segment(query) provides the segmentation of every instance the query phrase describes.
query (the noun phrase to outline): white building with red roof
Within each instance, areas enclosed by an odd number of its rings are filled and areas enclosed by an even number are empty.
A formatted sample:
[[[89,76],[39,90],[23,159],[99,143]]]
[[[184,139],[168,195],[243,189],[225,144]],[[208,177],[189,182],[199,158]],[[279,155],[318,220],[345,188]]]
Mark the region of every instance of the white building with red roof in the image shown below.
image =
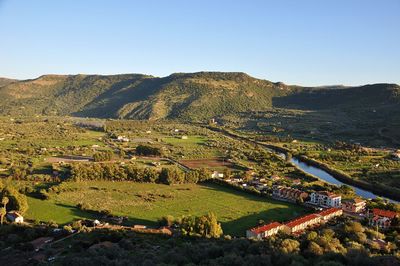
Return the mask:
[[[277,222],[271,222],[271,223],[253,228],[246,231],[246,237],[252,239],[262,239],[276,234],[280,231],[283,230],[283,226],[281,223]]]
[[[366,204],[365,200],[364,200],[356,198],[355,199],[347,200],[342,202],[342,209],[347,212],[355,213],[359,213],[364,211],[366,206]]]
[[[342,215],[343,214],[343,210],[338,208],[328,208],[330,209],[326,209],[318,213],[317,213],[320,217],[321,215],[321,220],[326,221],[327,221],[334,218]]]
[[[397,213],[393,211],[385,210],[374,208],[369,213],[368,217],[369,217],[368,221],[370,226],[377,226],[381,228],[386,228],[390,227],[392,222],[394,218],[399,218],[398,213]]]
[[[290,221],[284,224],[284,231],[289,234],[294,233],[305,230],[309,227],[320,223],[321,221],[321,216],[320,216],[316,214],[310,214],[308,215],[302,216],[293,220]]]
[[[323,191],[319,192],[315,192],[311,193],[310,198],[310,203],[316,205],[323,207],[327,207],[340,208],[341,206],[341,196],[327,191]]]

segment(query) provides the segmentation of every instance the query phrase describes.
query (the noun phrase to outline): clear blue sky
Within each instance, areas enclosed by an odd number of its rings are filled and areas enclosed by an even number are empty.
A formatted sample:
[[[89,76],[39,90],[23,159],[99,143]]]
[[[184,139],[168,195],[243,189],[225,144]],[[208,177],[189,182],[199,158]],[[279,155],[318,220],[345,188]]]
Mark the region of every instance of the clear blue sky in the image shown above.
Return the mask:
[[[164,76],[174,72],[215,71],[242,71],[256,77],[293,84],[310,85],[337,84],[353,85],[382,82],[400,83],[400,0],[285,0],[281,1],[253,0],[143,0],[139,1],[63,0],[0,0],[0,76],[16,78],[32,78],[49,73],[63,74],[92,73],[105,74],[128,73],[141,73]]]

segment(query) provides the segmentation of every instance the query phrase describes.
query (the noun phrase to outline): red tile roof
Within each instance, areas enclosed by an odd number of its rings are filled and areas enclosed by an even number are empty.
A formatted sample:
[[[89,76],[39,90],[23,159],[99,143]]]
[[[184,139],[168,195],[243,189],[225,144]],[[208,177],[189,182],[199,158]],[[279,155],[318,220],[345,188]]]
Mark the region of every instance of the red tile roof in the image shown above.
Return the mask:
[[[335,198],[340,196],[338,195],[337,195],[331,192],[327,191],[322,191],[320,192],[315,192],[318,194],[327,196],[331,198]]]
[[[318,213],[318,214],[322,216],[326,216],[337,212],[341,210],[337,208],[328,208],[330,209],[326,209]]]
[[[365,200],[359,199],[360,198],[357,198],[353,199],[353,200],[355,204],[361,203],[365,203]]]
[[[302,224],[314,219],[318,219],[320,217],[316,214],[309,214],[296,219],[290,221],[284,224],[289,227],[294,227],[298,225]]]
[[[261,226],[250,229],[250,231],[255,232],[253,233],[259,234],[263,232],[268,231],[272,229],[276,228],[282,225],[281,223],[277,222],[271,222],[271,223]]]
[[[386,217],[392,219],[397,216],[397,213],[393,211],[385,210],[374,208],[373,211],[373,215],[376,216]]]

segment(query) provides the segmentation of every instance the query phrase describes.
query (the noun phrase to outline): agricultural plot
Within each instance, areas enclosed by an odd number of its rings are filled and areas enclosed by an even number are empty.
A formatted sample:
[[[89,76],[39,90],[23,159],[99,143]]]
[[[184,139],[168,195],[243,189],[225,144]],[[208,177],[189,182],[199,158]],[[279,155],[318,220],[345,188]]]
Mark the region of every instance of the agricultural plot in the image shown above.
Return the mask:
[[[246,229],[255,225],[259,219],[266,221],[283,221],[307,212],[303,207],[260,197],[213,184],[206,184],[200,185],[190,184],[170,186],[157,184],[143,183],[94,181],[93,182],[63,183],[59,188],[60,193],[52,193],[49,200],[42,201],[34,200],[30,207],[28,218],[51,220],[62,223],[84,216],[84,213],[74,207],[80,203],[93,210],[107,210],[116,215],[128,216],[133,223],[152,225],[156,225],[158,219],[166,215],[172,215],[177,218],[186,215],[202,215],[211,211],[217,214],[226,234],[239,235],[244,235]]]
[[[170,137],[166,137],[162,139],[163,143],[168,145],[174,154],[179,154],[183,158],[197,159],[198,158],[211,158],[220,156],[223,154],[221,150],[215,147],[211,147],[209,144],[210,139],[204,136],[188,135],[186,139],[182,139],[182,136]]]
[[[236,166],[232,163],[222,158],[214,158],[210,159],[199,159],[185,160],[181,160],[180,163],[188,167],[189,168],[195,169],[206,168],[213,170],[222,170],[228,168],[233,169],[237,169],[237,166]]]
[[[163,138],[163,141],[166,143],[180,146],[187,147],[199,145],[202,145],[206,143],[208,139],[206,137],[200,136],[187,136],[186,135],[187,139],[182,139],[182,136],[179,136],[175,137],[171,137]]]

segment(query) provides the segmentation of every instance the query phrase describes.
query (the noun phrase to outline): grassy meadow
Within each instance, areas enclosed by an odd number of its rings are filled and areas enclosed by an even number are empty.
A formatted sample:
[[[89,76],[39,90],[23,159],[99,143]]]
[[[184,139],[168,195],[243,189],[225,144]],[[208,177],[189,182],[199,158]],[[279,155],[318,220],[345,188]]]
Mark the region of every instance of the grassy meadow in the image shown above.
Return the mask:
[[[155,225],[160,217],[167,215],[178,217],[185,215],[201,215],[211,211],[215,213],[222,224],[225,233],[233,235],[245,235],[245,230],[255,225],[259,219],[266,221],[283,221],[307,212],[304,208],[296,205],[259,197],[214,184],[189,184],[169,186],[165,185],[145,183],[97,181],[75,183],[65,182],[59,186],[60,194],[52,193],[49,200],[28,199],[30,207],[27,218],[42,220],[52,220],[61,224],[83,217],[90,217],[90,215],[74,207],[79,203],[84,203],[94,210],[109,210],[115,215],[128,216],[133,223]]]

